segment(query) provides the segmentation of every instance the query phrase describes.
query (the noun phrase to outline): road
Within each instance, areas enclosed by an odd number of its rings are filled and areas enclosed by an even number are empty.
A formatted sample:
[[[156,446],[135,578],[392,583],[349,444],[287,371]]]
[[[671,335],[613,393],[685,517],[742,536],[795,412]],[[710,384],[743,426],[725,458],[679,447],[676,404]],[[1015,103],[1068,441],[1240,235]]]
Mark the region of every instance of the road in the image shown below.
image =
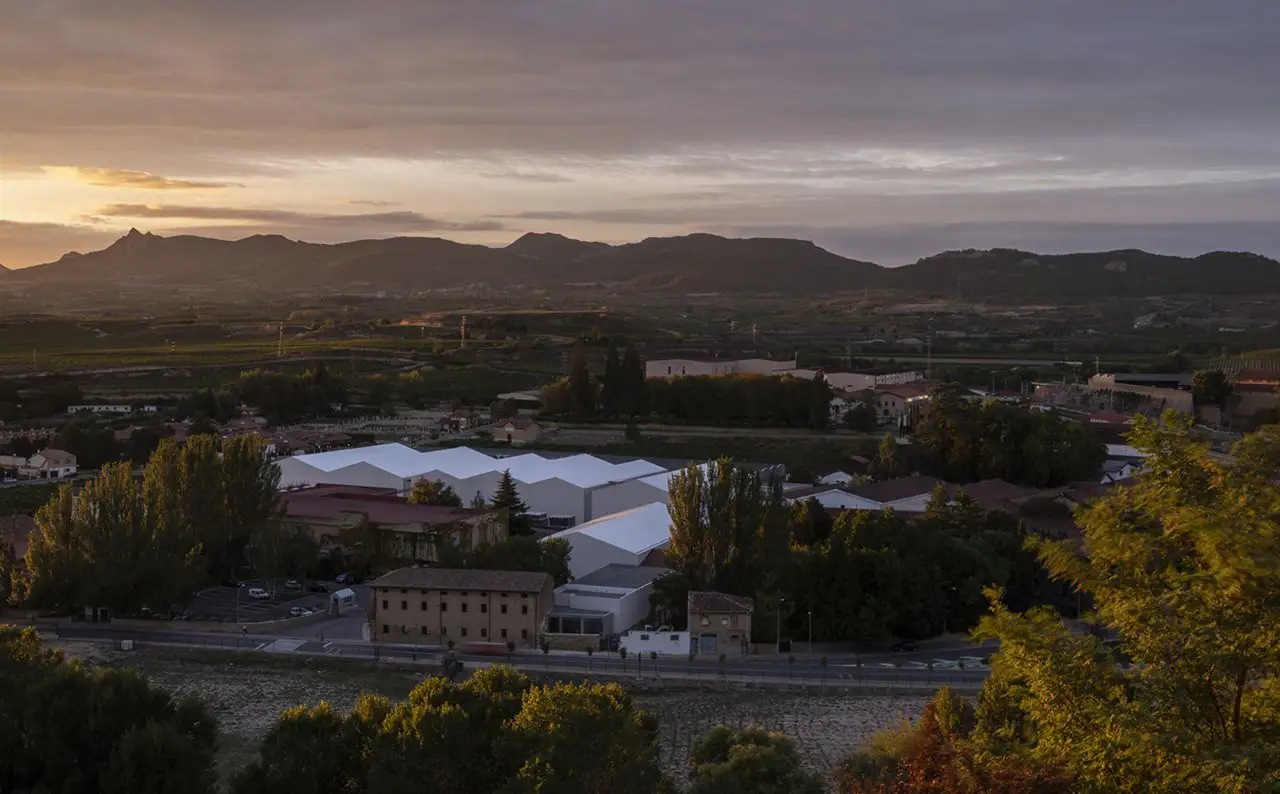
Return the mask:
[[[603,653],[590,657],[582,653],[529,651],[480,653],[456,652],[456,657],[471,667],[502,662],[529,671],[545,670],[571,674],[596,674],[702,680],[730,679],[736,681],[782,683],[796,681],[914,687],[950,685],[976,689],[987,676],[987,669],[964,669],[954,665],[960,657],[979,657],[988,651],[970,648],[863,657],[860,664],[846,655],[828,660],[824,666],[818,657],[796,656],[794,662],[783,656],[726,657],[724,663],[714,658],[689,660],[684,657],[625,659]],[[53,629],[60,639],[96,642],[132,641],[142,644],[332,656],[345,659],[438,663],[443,650],[437,647],[374,643],[352,640],[326,641],[314,638],[179,631],[158,627],[154,630],[88,625]],[[936,659],[932,670],[927,664]]]

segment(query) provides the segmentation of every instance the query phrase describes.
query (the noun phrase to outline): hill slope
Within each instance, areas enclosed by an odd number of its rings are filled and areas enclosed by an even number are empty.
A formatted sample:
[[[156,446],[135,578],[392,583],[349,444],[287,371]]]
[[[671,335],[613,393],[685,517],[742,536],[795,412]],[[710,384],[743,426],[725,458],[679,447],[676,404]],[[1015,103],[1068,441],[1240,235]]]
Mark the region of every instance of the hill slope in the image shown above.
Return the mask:
[[[821,297],[833,293],[889,288],[920,295],[987,299],[1085,301],[1102,297],[1180,294],[1280,294],[1280,262],[1249,253],[1214,252],[1190,259],[1135,250],[1049,255],[1006,249],[945,252],[893,270],[840,256],[807,241],[776,238],[727,238],[705,234],[650,239],[621,245],[581,241],[555,234],[527,234],[504,248],[465,244],[437,238],[407,237],[319,245],[267,234],[231,241],[189,236],[164,237],[132,230],[103,251],[68,255],[55,262],[15,271],[0,271],[6,282],[44,290],[77,290],[115,286],[158,289],[257,290],[267,293],[366,291],[408,292],[479,285],[501,288],[554,289],[577,284],[598,284],[619,292],[765,294]]]

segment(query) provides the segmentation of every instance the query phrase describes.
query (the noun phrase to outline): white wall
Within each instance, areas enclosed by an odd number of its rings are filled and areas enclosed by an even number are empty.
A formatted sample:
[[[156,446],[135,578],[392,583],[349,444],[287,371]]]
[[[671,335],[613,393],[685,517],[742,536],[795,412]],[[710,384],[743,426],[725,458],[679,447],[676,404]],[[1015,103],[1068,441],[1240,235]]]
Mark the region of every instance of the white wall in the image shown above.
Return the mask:
[[[647,657],[650,652],[656,652],[662,656],[687,656],[691,647],[691,636],[689,631],[666,632],[662,633],[645,631],[631,631],[621,635],[619,644],[621,648],[625,648],[629,654],[641,654]]]
[[[932,495],[930,492],[893,502],[886,503],[884,506],[903,513],[924,513]]]
[[[589,489],[586,494],[588,516],[586,520],[591,520],[655,502],[669,503],[668,493],[665,489],[657,488],[638,479],[634,479]]]
[[[637,555],[578,532],[566,533],[563,537],[570,545],[570,558],[568,563],[571,575],[575,579],[584,577],[611,564],[618,564],[637,566],[642,562],[645,555]]]
[[[284,488],[296,486],[316,484],[323,473],[319,470],[294,458],[286,458],[276,462],[280,472],[280,487]]]
[[[281,488],[302,485],[315,485],[320,483],[394,489],[403,492],[408,486],[408,481],[364,462],[326,472],[291,458],[287,458],[277,462],[281,472],[280,484]]]
[[[583,610],[607,612],[613,615],[613,632],[619,633],[644,622],[650,611],[650,604],[649,600],[653,587],[651,583],[634,590],[619,588],[588,586],[581,586],[571,583],[555,591],[555,605]]]
[[[542,512],[551,515],[572,515],[577,519],[577,523],[583,523],[585,519],[585,500],[583,488],[556,478],[545,480],[530,484],[517,483],[517,487],[523,500],[531,512]]]

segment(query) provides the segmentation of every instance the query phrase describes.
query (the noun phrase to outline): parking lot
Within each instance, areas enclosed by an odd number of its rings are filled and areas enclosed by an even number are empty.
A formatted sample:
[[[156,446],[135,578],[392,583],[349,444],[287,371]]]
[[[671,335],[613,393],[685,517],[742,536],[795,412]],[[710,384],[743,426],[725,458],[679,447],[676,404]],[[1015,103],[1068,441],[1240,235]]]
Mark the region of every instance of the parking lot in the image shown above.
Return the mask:
[[[329,593],[312,593],[307,590],[308,582],[302,582],[301,591],[286,590],[282,581],[273,586],[261,581],[246,581],[241,589],[223,586],[207,588],[199,593],[187,607],[192,621],[200,621],[254,623],[287,618],[292,607],[304,607],[316,610],[324,610],[328,608]],[[249,597],[249,590],[259,588],[272,593],[272,598],[260,600]]]

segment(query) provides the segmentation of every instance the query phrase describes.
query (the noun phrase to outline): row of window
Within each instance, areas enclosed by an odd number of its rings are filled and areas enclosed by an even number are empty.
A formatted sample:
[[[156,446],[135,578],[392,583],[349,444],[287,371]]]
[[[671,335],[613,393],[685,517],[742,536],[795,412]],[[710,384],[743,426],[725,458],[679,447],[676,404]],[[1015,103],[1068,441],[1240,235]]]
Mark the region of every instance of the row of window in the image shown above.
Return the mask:
[[[382,624],[381,629],[381,633],[385,635],[391,633],[391,627],[387,624]],[[420,627],[421,634],[428,637],[430,633],[429,627],[424,625]],[[483,627],[479,629],[481,639],[488,638],[487,629]],[[504,639],[508,639],[508,630],[504,628],[500,630],[500,638]],[[468,628],[463,626],[460,630],[460,637],[468,637]],[[528,639],[528,629],[521,629],[521,639]],[[448,636],[448,632],[447,627],[441,627],[440,633],[442,637]],[[402,625],[399,631],[403,634],[408,634],[408,627]]]
[[[440,612],[448,612],[448,603],[443,601],[440,604]],[[508,606],[505,604],[500,604],[500,614],[508,614]],[[428,602],[424,600],[419,604],[422,611],[428,610]],[[464,613],[468,612],[468,604],[463,602],[460,606],[460,611]],[[383,598],[381,605],[384,610],[389,609],[389,601]],[[529,610],[528,605],[521,605],[521,614],[527,615]],[[407,600],[402,600],[400,609],[405,610],[409,609]],[[482,603],[480,606],[480,613],[487,613],[487,604]]]

